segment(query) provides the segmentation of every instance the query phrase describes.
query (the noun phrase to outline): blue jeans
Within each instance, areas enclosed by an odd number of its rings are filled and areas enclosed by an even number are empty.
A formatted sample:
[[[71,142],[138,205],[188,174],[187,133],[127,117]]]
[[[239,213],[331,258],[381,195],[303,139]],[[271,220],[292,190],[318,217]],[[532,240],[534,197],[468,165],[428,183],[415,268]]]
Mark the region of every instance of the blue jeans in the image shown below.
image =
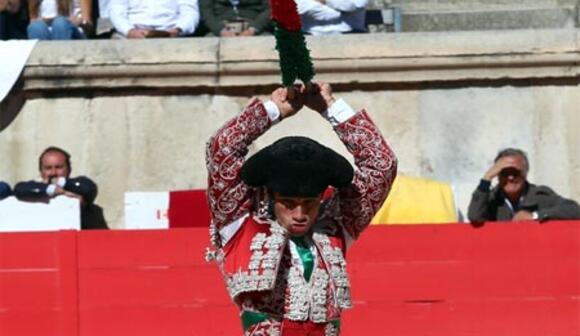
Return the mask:
[[[68,18],[62,16],[58,16],[53,19],[49,24],[43,20],[35,20],[28,25],[27,31],[29,39],[50,40],[62,40],[83,39],[87,39],[84,33],[80,31],[78,27],[74,26]]]

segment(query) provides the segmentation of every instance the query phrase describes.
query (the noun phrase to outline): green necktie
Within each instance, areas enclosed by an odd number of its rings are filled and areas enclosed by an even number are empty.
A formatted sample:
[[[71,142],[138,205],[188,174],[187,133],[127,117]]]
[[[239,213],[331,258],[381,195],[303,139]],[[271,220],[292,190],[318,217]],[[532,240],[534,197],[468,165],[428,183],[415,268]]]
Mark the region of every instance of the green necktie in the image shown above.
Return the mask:
[[[305,241],[304,237],[296,237],[291,239],[296,245],[298,253],[302,262],[304,270],[304,278],[309,281],[313,270],[314,264],[314,258],[312,253],[310,249],[307,245]]]

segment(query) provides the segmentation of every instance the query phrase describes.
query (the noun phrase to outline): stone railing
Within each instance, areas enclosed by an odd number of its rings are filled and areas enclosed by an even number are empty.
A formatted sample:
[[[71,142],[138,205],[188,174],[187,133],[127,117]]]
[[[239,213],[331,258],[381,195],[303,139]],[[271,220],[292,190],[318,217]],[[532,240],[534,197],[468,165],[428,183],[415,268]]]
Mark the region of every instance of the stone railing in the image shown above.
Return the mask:
[[[579,78],[579,35],[576,30],[527,31],[386,34],[379,36],[362,34],[308,39],[318,78],[345,85],[422,83],[434,81],[452,82],[470,80],[506,80],[554,78]],[[101,40],[88,42],[61,42],[39,43],[30,58],[23,75],[25,91],[65,90],[91,91],[96,90],[109,91],[169,88],[192,90],[222,89],[252,86],[269,87],[280,82],[278,60],[273,37],[257,37],[249,39],[196,38],[179,40],[147,40],[137,41]]]
[[[580,99],[580,35],[577,29],[439,33],[365,34],[307,39],[317,73],[316,80],[331,82],[337,95],[344,98],[356,109],[367,108],[398,154],[401,172],[446,181],[454,184],[459,209],[465,211],[472,190],[498,150],[507,146],[521,147],[529,152],[532,169],[529,178],[536,183],[549,185],[565,196],[580,199],[579,110],[577,103]],[[99,204],[104,207],[110,226],[119,227],[123,220],[123,194],[127,191],[159,191],[206,187],[203,146],[209,137],[224,121],[242,108],[251,96],[265,97],[281,81],[272,37],[222,39],[209,38],[133,41],[42,42],[37,45],[22,75],[22,93],[27,100],[22,110],[7,122],[0,134],[0,179],[13,183],[37,176],[36,157],[45,146],[56,145],[67,148],[73,156],[73,173],[91,176],[100,186]],[[257,141],[253,150],[280,136],[297,133],[314,137],[348,155],[326,123],[310,112],[283,122]]]

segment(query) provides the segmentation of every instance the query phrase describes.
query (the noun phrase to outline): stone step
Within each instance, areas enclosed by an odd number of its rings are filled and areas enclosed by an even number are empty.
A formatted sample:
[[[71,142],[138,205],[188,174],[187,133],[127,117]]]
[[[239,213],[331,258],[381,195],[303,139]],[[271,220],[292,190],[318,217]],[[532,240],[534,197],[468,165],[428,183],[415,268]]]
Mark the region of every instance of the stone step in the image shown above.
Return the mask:
[[[453,9],[442,6],[435,7],[431,10],[421,9],[417,6],[406,5],[398,8],[396,3],[387,4],[374,2],[369,5],[368,25],[371,32],[377,32],[396,31],[400,32],[486,30],[528,29],[572,28],[580,26],[578,19],[580,15],[580,7],[569,4],[549,7],[529,7],[521,6],[517,9],[515,5],[501,7],[496,5],[493,9],[484,8],[475,4],[472,8],[467,8],[463,5]]]
[[[476,11],[436,12],[402,12],[402,32],[433,31],[476,30],[528,29],[557,28],[572,28],[577,26],[576,8],[538,8],[536,9],[496,10]]]
[[[376,5],[382,8],[393,6],[400,8],[404,11],[418,11],[429,12],[473,10],[471,11],[498,10],[520,9],[531,8],[542,8],[577,7],[580,1],[576,0],[485,0],[368,0],[372,5]]]

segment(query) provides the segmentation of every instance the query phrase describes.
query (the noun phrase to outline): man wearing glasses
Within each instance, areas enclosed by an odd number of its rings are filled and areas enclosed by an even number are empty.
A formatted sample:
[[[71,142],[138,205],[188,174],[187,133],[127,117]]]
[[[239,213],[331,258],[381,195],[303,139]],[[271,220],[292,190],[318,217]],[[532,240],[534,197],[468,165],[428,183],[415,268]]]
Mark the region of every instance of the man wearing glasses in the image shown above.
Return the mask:
[[[472,196],[468,211],[468,219],[476,226],[486,221],[512,221],[533,220],[544,221],[552,219],[580,219],[580,207],[577,202],[560,196],[547,186],[537,186],[528,182],[526,177],[529,170],[529,163],[525,152],[519,149],[509,148],[499,152],[494,161],[494,165],[486,172]],[[492,179],[498,178],[497,186],[491,187]]]

